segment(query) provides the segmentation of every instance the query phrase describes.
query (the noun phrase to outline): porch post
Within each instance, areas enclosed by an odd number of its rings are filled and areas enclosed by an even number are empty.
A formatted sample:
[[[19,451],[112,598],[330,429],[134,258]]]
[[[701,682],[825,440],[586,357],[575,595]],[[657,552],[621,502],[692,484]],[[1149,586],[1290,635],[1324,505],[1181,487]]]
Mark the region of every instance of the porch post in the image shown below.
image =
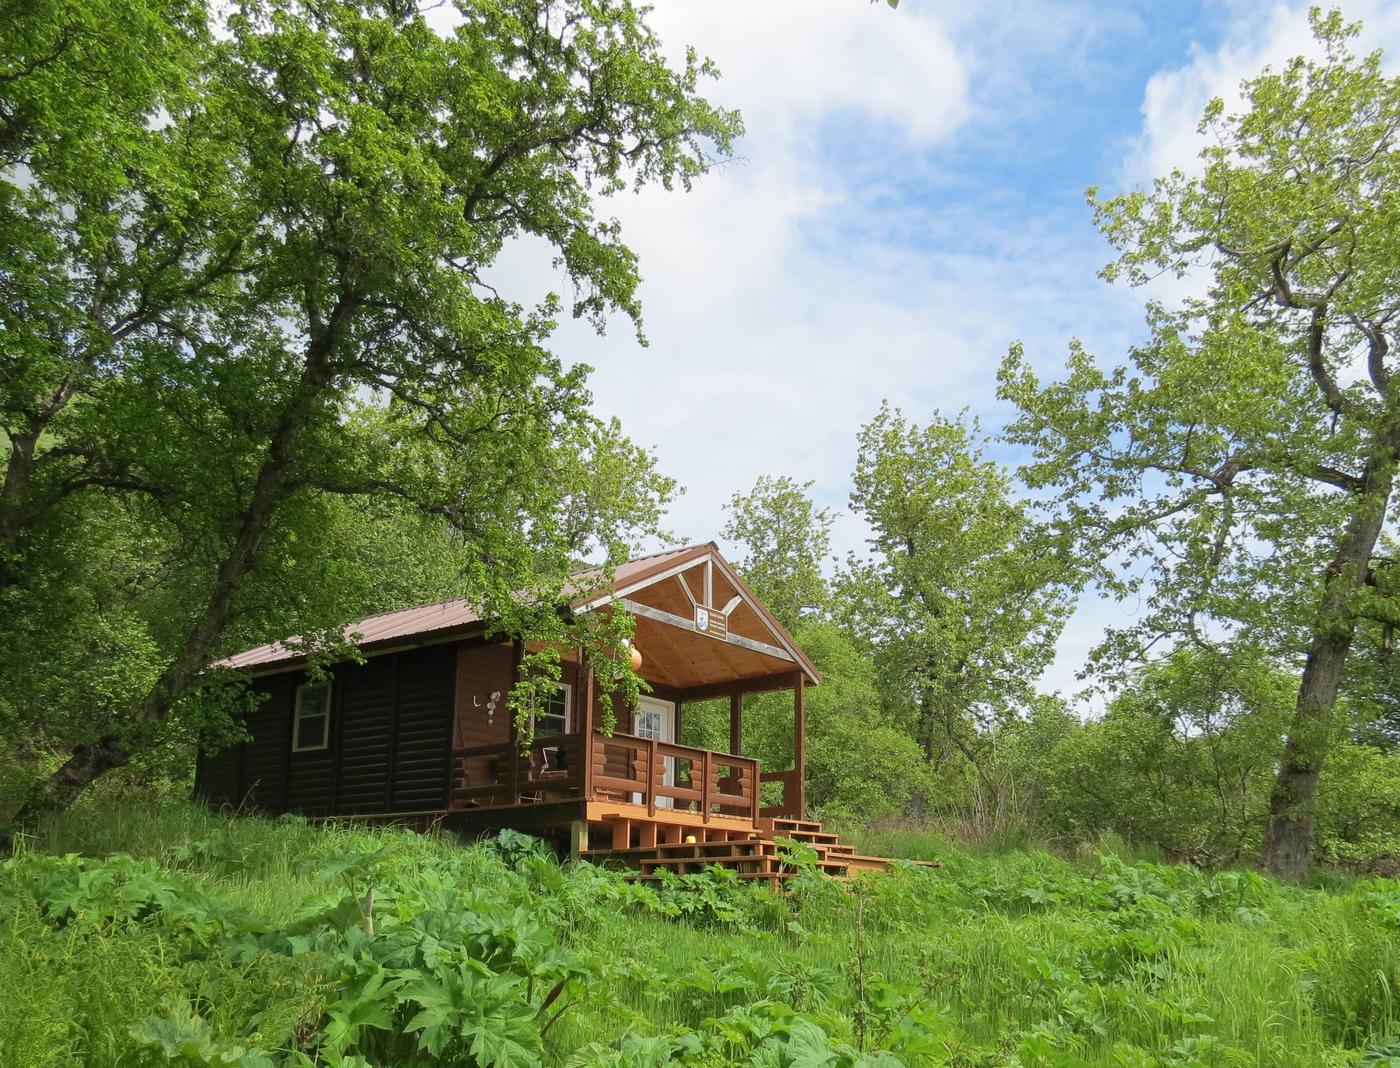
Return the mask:
[[[517,804],[520,800],[519,775],[520,753],[520,735],[516,716],[514,710],[509,708],[509,702],[507,708],[510,716],[508,777],[510,796],[510,804]],[[524,654],[524,642],[517,638],[512,640],[512,660],[511,683],[512,691],[520,679],[520,672]]]
[[[742,709],[743,693],[736,691],[730,695],[730,727],[729,754],[734,755],[742,755]]]
[[[794,741],[793,750],[797,808],[796,819],[803,819],[805,814],[805,672],[798,671],[794,691]]]
[[[573,820],[570,824],[569,860],[578,861],[589,849],[589,826],[586,820]]]
[[[595,674],[591,658],[579,664],[582,673],[581,698],[582,709],[576,714],[577,728],[580,734],[579,757],[581,761],[580,786],[583,798],[587,801],[593,799],[594,749],[594,730]]]

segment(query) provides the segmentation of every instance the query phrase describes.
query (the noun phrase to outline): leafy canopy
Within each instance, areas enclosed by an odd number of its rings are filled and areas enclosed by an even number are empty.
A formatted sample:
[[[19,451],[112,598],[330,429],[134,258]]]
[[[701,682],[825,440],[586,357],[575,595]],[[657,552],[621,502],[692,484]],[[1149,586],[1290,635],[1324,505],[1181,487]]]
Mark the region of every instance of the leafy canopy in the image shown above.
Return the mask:
[[[314,646],[363,610],[362,590],[346,590],[330,558],[335,518],[396,509],[437,522],[453,546],[458,585],[509,633],[611,649],[626,638],[624,621],[568,633],[554,608],[580,556],[622,557],[655,522],[673,487],[617,428],[591,415],[585,367],[568,365],[547,347],[560,301],[525,308],[499,289],[494,264],[508,244],[528,234],[552,245],[573,292],[571,311],[597,324],[618,310],[640,323],[637,262],[598,198],[649,182],[684,186],[728,152],[738,121],[697,95],[711,69],[692,55],[673,68],[638,9],[625,0],[507,0],[459,5],[453,31],[436,33],[419,4],[379,1],[238,3],[219,18],[199,4],[74,5],[56,1],[28,6],[0,45],[0,282],[5,358],[0,379],[0,625],[4,647],[35,650],[54,676],[127,648],[112,685],[66,699],[88,713],[54,800],[146,745],[212,659],[251,642],[297,633]]]

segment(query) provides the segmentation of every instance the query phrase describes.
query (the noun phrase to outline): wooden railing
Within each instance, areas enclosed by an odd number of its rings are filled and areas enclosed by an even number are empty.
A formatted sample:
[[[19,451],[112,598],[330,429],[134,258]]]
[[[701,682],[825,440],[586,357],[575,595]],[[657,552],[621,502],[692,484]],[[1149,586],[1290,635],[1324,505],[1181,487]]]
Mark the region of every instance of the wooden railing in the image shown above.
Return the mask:
[[[582,792],[582,739],[579,733],[536,737],[527,749],[509,742],[453,749],[451,804],[454,809],[473,806],[486,807],[534,803],[580,796]]]
[[[766,818],[782,818],[799,819],[803,818],[799,773],[795,770],[777,772],[763,772],[760,778],[761,783],[778,782],[782,784],[782,802],[776,806],[765,806],[760,809],[760,815]]]
[[[645,805],[650,816],[659,808],[699,813],[707,823],[714,813],[756,819],[758,815],[759,762],[754,759],[617,733],[610,736],[595,733],[592,746],[592,780],[595,796],[610,795],[617,799]]]
[[[593,798],[605,797],[646,806],[649,816],[659,808],[700,814],[706,823],[715,814],[756,819],[759,815],[760,766],[758,760],[618,733],[609,736],[594,733],[591,748]],[[451,805],[456,808],[534,804],[583,797],[583,751],[580,733],[535,738],[527,749],[507,742],[459,748],[453,750]]]

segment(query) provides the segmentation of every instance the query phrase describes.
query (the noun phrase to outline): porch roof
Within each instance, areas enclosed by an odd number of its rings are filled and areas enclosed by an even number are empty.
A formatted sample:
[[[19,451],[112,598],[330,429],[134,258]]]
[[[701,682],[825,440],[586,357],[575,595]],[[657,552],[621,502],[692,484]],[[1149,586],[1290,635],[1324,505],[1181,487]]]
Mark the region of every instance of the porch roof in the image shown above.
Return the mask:
[[[714,541],[635,557],[614,567],[612,581],[599,590],[600,568],[587,568],[575,574],[569,592],[578,594],[570,608],[581,613],[615,605],[637,616],[637,645],[651,661],[652,673],[675,685],[694,685],[770,674],[783,668],[802,671],[813,684],[821,680],[815,665],[721,555]],[[344,628],[343,636],[367,654],[472,635],[486,629],[478,608],[462,597],[432,604],[368,616]],[[253,647],[218,661],[213,667],[258,672],[289,670],[306,661],[297,637]],[[698,627],[699,609],[725,619],[723,637],[708,635]]]

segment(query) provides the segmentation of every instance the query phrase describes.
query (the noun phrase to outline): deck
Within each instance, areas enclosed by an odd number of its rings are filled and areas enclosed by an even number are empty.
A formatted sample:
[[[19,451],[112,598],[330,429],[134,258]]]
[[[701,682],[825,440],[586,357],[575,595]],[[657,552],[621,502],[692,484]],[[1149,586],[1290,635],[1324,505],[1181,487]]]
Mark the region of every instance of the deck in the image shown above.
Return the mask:
[[[624,734],[592,732],[586,756],[582,732],[536,738],[527,746],[505,743],[454,749],[451,810],[517,808],[578,800],[627,806],[637,816],[687,824],[695,816],[702,823],[735,820],[752,827],[760,817],[776,814],[760,808],[760,771],[757,759]]]
[[[817,871],[840,878],[888,866],[886,858],[859,855],[818,823],[788,809],[798,792],[795,771],[762,774],[756,759],[630,735],[593,733],[585,750],[582,732],[535,738],[530,745],[490,745],[454,749],[452,803],[447,824],[460,831],[484,832],[501,827],[570,834],[570,853],[596,863],[629,868],[642,880],[658,879],[662,870],[684,875],[715,864],[735,870],[742,879],[761,879],[776,888],[797,872],[783,856],[779,839],[797,841],[815,850]],[[761,806],[761,783],[781,782],[784,802],[768,807]]]

